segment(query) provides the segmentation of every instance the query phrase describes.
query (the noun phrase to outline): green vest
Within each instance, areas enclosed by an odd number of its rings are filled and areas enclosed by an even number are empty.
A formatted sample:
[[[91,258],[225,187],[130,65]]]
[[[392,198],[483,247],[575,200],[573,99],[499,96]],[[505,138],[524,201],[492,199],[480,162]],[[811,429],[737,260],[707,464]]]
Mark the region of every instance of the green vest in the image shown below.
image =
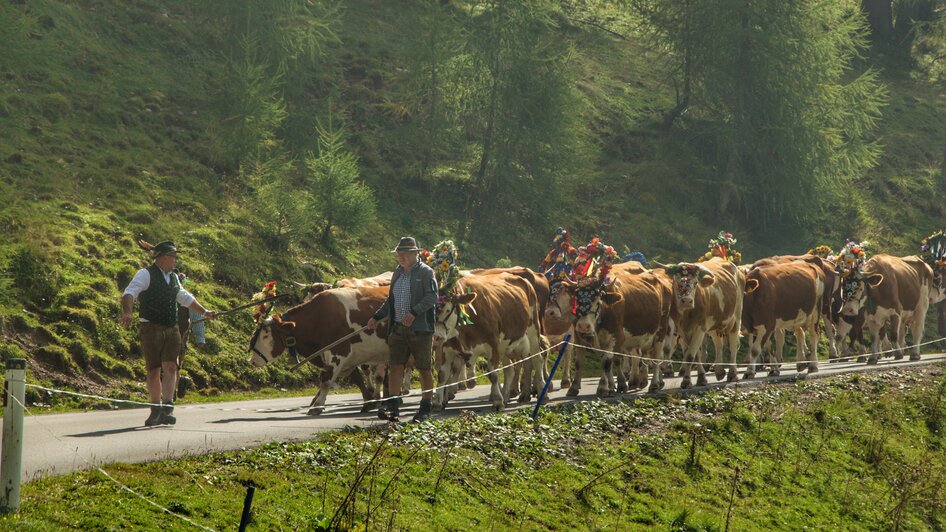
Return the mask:
[[[170,283],[165,282],[163,272],[155,263],[147,269],[150,275],[150,283],[148,288],[139,295],[140,308],[139,313],[140,317],[150,322],[170,327],[177,325],[177,308],[176,295],[181,289],[177,275],[172,273],[170,277]]]

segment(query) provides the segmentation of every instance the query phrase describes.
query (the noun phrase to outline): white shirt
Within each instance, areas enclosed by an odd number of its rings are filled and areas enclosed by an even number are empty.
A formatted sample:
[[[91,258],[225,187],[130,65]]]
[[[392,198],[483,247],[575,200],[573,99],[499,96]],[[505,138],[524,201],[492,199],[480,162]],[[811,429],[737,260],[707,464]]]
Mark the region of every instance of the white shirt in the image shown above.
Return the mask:
[[[123,295],[131,295],[136,301],[141,292],[145,291],[150,285],[151,279],[150,272],[146,269],[139,269],[125,290]],[[194,296],[182,288],[176,293],[176,300],[179,305],[184,307],[188,307],[197,300]],[[166,283],[170,284],[170,273],[162,272]],[[147,319],[139,318],[139,322],[147,322]]]

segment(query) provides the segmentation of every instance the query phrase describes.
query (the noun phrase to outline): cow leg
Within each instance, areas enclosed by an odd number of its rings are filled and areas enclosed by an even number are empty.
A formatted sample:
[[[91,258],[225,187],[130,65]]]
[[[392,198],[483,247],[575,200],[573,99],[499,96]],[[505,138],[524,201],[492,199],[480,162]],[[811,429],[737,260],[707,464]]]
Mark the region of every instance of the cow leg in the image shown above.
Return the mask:
[[[560,382],[561,389],[569,388],[572,382],[572,371],[571,364],[573,356],[573,346],[570,342],[566,347],[560,365],[562,368],[562,378]]]
[[[697,380],[697,386],[705,386],[707,383],[703,361],[698,358],[703,348],[706,332],[702,330],[696,330],[687,342],[687,347],[685,351],[683,367],[683,377],[680,385],[681,389],[686,389],[692,387],[691,378],[691,366],[695,363],[698,375]]]
[[[808,361],[808,374],[819,372],[817,348],[820,339],[820,335],[817,322],[816,321],[809,326],[808,331],[809,338],[808,339],[809,344]],[[799,341],[799,345],[803,342]]]
[[[495,370],[501,366],[500,356],[497,345],[493,345],[489,365],[491,385],[490,400],[496,410],[501,411],[505,405],[502,391],[499,384],[500,377],[499,372]],[[508,370],[511,372],[512,368],[506,368],[504,372]]]
[[[903,358],[906,347],[906,338],[907,320],[903,319],[896,315],[891,318],[890,329],[895,336],[891,341],[895,350],[893,351],[895,360],[900,360]]]
[[[799,372],[803,371],[807,367],[808,361],[808,356],[805,341],[806,341],[804,328],[794,326],[793,331],[796,343],[796,371]]]
[[[829,315],[825,314],[822,318],[824,331],[827,339],[829,350],[829,362],[836,361],[839,357],[837,342],[836,340],[837,336],[836,328]]]
[[[771,326],[770,330],[775,329],[774,338],[774,354],[770,351],[770,361],[769,359],[770,375],[774,368],[778,368],[779,372],[784,359],[784,353],[785,337],[786,333],[784,329],[779,329],[775,328],[775,324],[771,322]]]
[[[713,368],[717,381],[722,381],[726,376],[726,367],[723,362],[723,339],[721,335],[712,333],[711,338],[713,342],[715,353],[715,363]]]
[[[574,377],[566,395],[571,397],[578,396],[580,392],[582,376],[582,368],[585,357],[587,353],[587,350],[583,348],[574,349],[573,356],[574,354]]]
[[[520,382],[522,378],[523,373],[523,369],[521,364],[516,364],[513,368],[513,378],[510,387],[509,396],[516,395],[516,396],[520,395]],[[507,401],[508,403],[508,396]]]
[[[466,369],[468,360],[465,353],[458,353],[453,359],[450,371],[451,376],[449,381],[450,385],[447,390],[447,394],[448,402],[454,399],[460,388],[460,383],[464,377],[463,376]]]
[[[329,390],[334,381],[335,370],[338,369],[330,365],[320,374],[319,391],[310,404],[310,408],[306,414],[310,416],[315,416],[319,415],[324,411],[324,407]]]
[[[408,360],[405,366],[402,382],[401,384],[400,395],[409,395],[411,386],[413,372],[414,366],[413,358],[411,356]]]
[[[925,309],[921,312],[916,312],[912,320],[911,331],[912,346],[910,348],[910,361],[921,360],[921,346],[918,344],[922,343],[923,337],[925,330],[925,318],[927,313],[927,309]]]
[[[727,382],[734,382],[738,380],[737,359],[738,352],[740,345],[738,328],[737,330],[733,331],[728,335],[729,345],[729,351],[730,355],[729,358]]]
[[[454,362],[453,358],[458,358],[452,353],[448,355],[445,349],[439,349],[437,356],[437,383],[440,387],[434,392],[433,397],[432,406],[438,410],[444,410],[449,399],[447,388],[442,386],[452,381],[451,380],[453,371]]]
[[[465,363],[466,389],[472,390],[477,385],[476,376],[476,370],[475,359],[471,353],[467,354],[464,354]]]
[[[742,379],[750,379],[754,378],[756,373],[757,363],[761,356],[762,346],[764,342],[764,328],[758,332],[749,335],[749,351],[748,364]]]
[[[647,370],[646,372],[647,363],[640,358],[646,352],[640,349],[637,349],[632,352],[632,357],[626,360],[626,362],[629,367],[630,380],[628,384],[629,388],[639,389],[645,387],[647,384]]]
[[[877,320],[872,320],[868,323],[865,323],[871,335],[871,352],[867,359],[867,365],[876,365],[879,359],[881,348],[881,336],[884,323],[878,323]]]
[[[843,319],[839,319],[834,328],[835,340],[838,351],[838,361],[842,361],[849,358],[849,354],[853,353],[848,342],[848,337],[854,326]]]
[[[615,385],[612,370],[612,366],[614,362],[614,356],[608,353],[601,353],[601,370],[602,372],[596,394],[599,397],[608,397],[613,395],[613,390],[615,390]]]

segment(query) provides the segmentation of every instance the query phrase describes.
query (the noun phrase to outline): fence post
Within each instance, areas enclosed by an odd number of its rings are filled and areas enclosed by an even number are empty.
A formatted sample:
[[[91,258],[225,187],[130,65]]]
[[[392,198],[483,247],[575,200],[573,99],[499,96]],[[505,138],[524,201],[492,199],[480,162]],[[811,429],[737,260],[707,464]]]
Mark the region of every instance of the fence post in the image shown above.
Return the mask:
[[[571,333],[565,335],[562,345],[556,360],[551,370],[543,388],[536,401],[536,404],[532,416],[533,420],[536,420],[542,402],[546,395],[551,382],[558,367],[571,338]],[[582,378],[579,374],[577,378]]]
[[[7,363],[7,368],[3,399],[4,412],[3,419],[2,446],[0,450],[0,512],[7,513],[18,512],[20,499],[20,486],[22,467],[23,426],[24,414],[26,359],[9,359]]]

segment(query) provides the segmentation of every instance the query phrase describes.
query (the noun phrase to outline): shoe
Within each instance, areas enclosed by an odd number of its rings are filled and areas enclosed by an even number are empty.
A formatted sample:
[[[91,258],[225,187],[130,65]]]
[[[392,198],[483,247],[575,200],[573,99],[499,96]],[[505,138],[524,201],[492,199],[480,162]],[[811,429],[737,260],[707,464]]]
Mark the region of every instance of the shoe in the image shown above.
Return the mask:
[[[413,422],[423,422],[429,420],[432,414],[432,403],[431,399],[421,399],[420,406],[418,411],[413,418]]]
[[[397,399],[389,399],[385,402],[387,403],[386,410],[388,420],[394,422],[399,422],[399,403]]]
[[[173,402],[169,402],[163,404],[160,408],[160,415],[158,419],[157,424],[168,425],[172,425],[176,424],[176,418],[173,414],[173,408],[174,410]]]
[[[187,391],[192,387],[193,381],[188,377],[183,375],[179,377],[177,391],[177,397],[182,398],[186,395]]]
[[[162,412],[162,407],[158,406],[152,406],[150,415],[145,421],[145,426],[148,427],[154,426],[159,424],[159,420],[161,416]]]

